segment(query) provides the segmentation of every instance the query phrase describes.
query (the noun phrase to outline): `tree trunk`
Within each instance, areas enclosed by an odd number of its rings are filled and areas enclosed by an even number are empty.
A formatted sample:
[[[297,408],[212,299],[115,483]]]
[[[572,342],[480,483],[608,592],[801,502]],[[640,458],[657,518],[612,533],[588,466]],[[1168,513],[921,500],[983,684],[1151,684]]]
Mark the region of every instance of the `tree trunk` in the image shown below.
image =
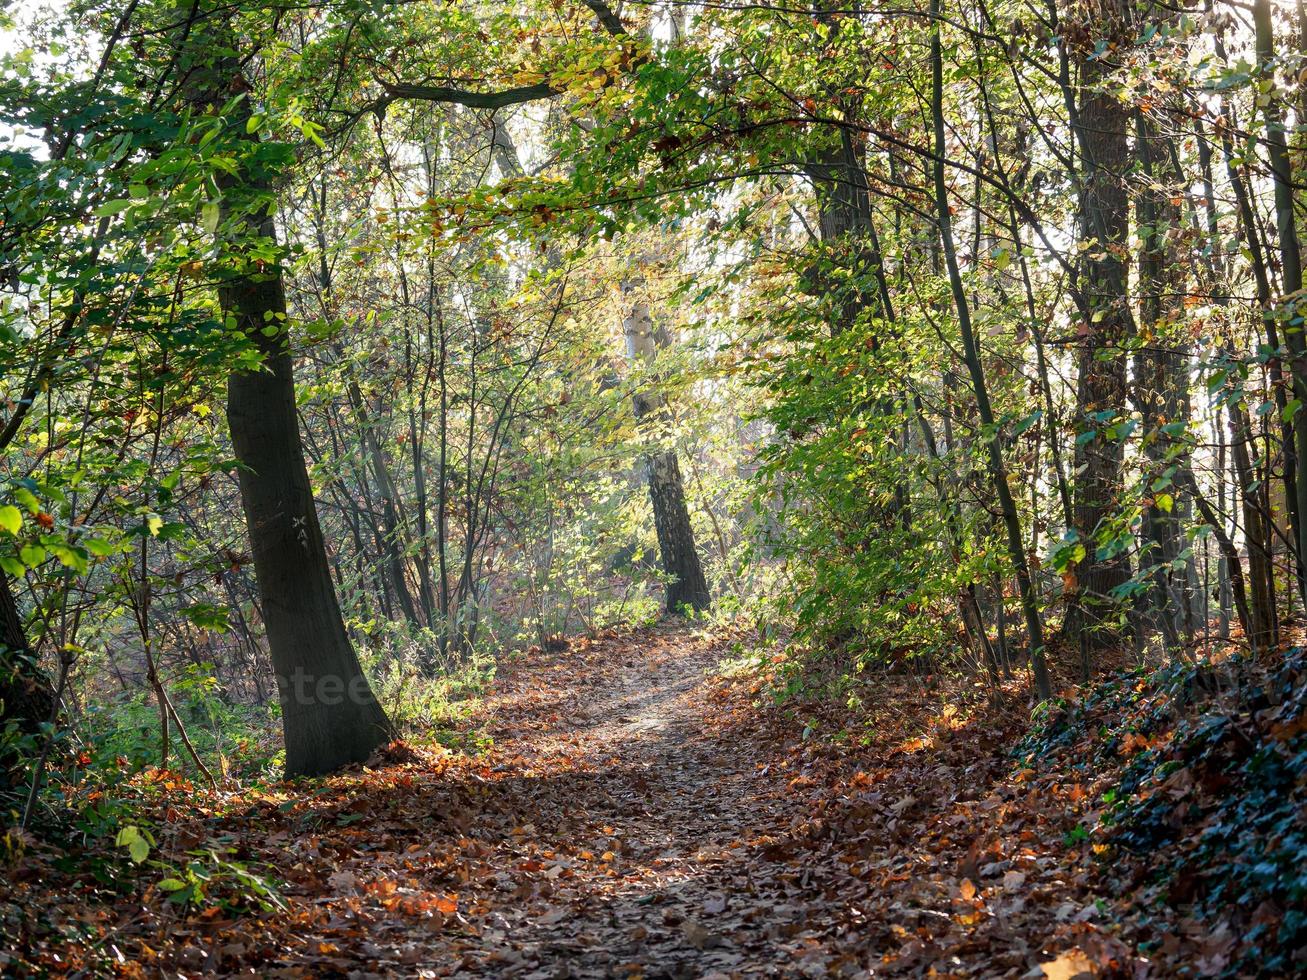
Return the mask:
[[[1272,15],[1269,0],[1254,0],[1253,7],[1258,69],[1268,76],[1265,80],[1269,85],[1263,106],[1263,116],[1266,128],[1265,145],[1273,177],[1276,224],[1282,271],[1283,302],[1297,303],[1302,301],[1303,277],[1301,248],[1296,226],[1294,174],[1287,144],[1283,109],[1274,84],[1274,41]],[[1292,357],[1291,373],[1296,398],[1307,405],[1307,342],[1302,329],[1286,328],[1287,343]],[[1295,512],[1299,515],[1296,544],[1300,582],[1307,577],[1303,570],[1307,565],[1307,476],[1297,480],[1292,490],[1296,495]],[[1294,421],[1295,459],[1307,461],[1307,420],[1300,412]]]
[[[676,612],[687,606],[701,612],[709,607],[711,598],[695,546],[678,460],[674,449],[651,453],[646,459],[646,470],[655,526],[664,572],[674,579],[667,584],[666,605],[668,611]]]
[[[1141,414],[1144,452],[1147,461],[1145,493],[1151,501],[1144,511],[1144,535],[1153,552],[1141,558],[1141,565],[1151,566],[1151,615],[1168,648],[1174,651],[1186,622],[1190,591],[1186,565],[1181,559],[1186,507],[1173,493],[1180,481],[1173,479],[1179,467],[1188,467],[1184,433],[1190,416],[1188,350],[1181,345],[1185,267],[1175,245],[1180,229],[1181,214],[1177,201],[1183,184],[1167,144],[1147,117],[1141,114],[1138,124],[1137,153],[1147,186],[1136,205],[1140,247],[1139,268],[1141,322],[1144,335],[1134,360],[1135,400]]]
[[[847,134],[841,134],[841,144],[825,151],[805,166],[805,171],[813,182],[816,194],[819,234],[823,250],[832,254],[819,259],[807,276],[807,288],[815,294],[831,297],[833,302],[829,331],[832,337],[837,337],[851,327],[872,297],[864,293],[872,280],[869,249],[870,202],[864,187],[865,173]],[[814,270],[823,261],[842,271],[839,276],[821,275]]]
[[[264,254],[277,243],[271,197],[276,173],[263,155],[246,154],[241,170],[223,179],[221,238],[228,275],[217,291],[224,315],[261,355],[262,369],[233,373],[228,380],[227,417],[236,458],[240,461],[239,483],[268,640],[281,701],[287,776],[316,775],[365,760],[394,734],[390,722],[374,696],[347,635],[336,596],[306,466],[297,415],[285,289],[280,266],[241,254],[255,242]],[[224,102],[230,93],[247,89],[232,58],[223,60],[203,74],[205,102]],[[232,131],[253,150],[258,136],[247,132],[248,100],[242,100],[231,116]]]
[[[657,449],[646,456],[645,467],[656,532],[664,573],[669,576],[665,596],[665,608],[670,612],[678,612],[687,607],[696,611],[706,610],[711,605],[711,596],[696,549],[679,465],[674,449]],[[647,301],[638,298],[631,306],[623,324],[628,357],[634,363],[649,363],[654,356],[656,343]],[[644,424],[655,423],[665,417],[663,396],[657,392],[640,392],[634,396],[634,414]]]
[[[48,677],[39,669],[27,641],[22,621],[7,574],[0,573],[0,732],[13,721],[21,733],[30,734],[37,732],[42,724],[50,720],[54,709],[55,690]],[[0,793],[19,784],[21,774],[15,764],[18,760],[7,757],[8,753],[0,753]]]
[[[1080,63],[1079,105],[1076,128],[1082,156],[1081,237],[1092,244],[1085,252],[1079,283],[1090,317],[1079,326],[1083,341],[1078,352],[1076,410],[1079,431],[1094,437],[1077,439],[1074,456],[1076,477],[1074,508],[1077,528],[1087,551],[1077,570],[1078,589],[1068,610],[1066,627],[1069,638],[1078,643],[1082,632],[1088,634],[1088,650],[1109,645],[1116,637],[1109,624],[1116,606],[1110,593],[1131,577],[1125,550],[1100,560],[1094,540],[1119,507],[1122,490],[1123,443],[1104,432],[1127,405],[1126,348],[1135,328],[1129,304],[1125,258],[1129,245],[1129,200],[1125,177],[1130,164],[1129,113],[1110,88],[1111,63],[1086,51]],[[1131,35],[1124,0],[1105,0],[1099,17],[1088,26],[1091,39],[1115,41]]]
[[[1250,614],[1245,628],[1250,645],[1255,653],[1267,650],[1274,642],[1274,598],[1272,573],[1268,548],[1269,535],[1258,496],[1258,475],[1254,473],[1248,447],[1251,436],[1251,425],[1245,410],[1236,403],[1227,404],[1231,438],[1230,446],[1237,479],[1237,488],[1244,521],[1244,536],[1248,555]]]

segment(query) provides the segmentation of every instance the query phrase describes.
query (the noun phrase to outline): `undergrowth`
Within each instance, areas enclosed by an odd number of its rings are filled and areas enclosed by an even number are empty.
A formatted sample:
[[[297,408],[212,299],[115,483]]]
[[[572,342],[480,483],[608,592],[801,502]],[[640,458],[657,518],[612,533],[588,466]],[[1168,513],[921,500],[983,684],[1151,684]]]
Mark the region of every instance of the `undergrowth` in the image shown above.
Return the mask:
[[[1297,648],[1273,664],[1258,664],[1247,659],[1123,672],[1093,686],[1082,698],[1054,703],[1040,724],[1015,750],[1020,766],[1054,767],[1093,786],[1098,795],[1086,832],[1100,859],[1104,885],[1119,892],[1136,891],[1135,913],[1141,925],[1151,916],[1174,911],[1204,924],[1213,935],[1228,936],[1227,950],[1207,965],[1207,972],[1275,976],[1301,971],[1307,940],[1307,724],[1307,657]]]

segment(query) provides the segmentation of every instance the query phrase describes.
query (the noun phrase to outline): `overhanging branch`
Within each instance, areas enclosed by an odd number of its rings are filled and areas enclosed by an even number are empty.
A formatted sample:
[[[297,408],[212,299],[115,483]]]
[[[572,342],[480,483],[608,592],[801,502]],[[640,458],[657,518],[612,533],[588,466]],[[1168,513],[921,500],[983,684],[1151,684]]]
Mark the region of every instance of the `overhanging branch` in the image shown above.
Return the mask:
[[[457,104],[470,108],[495,110],[518,104],[550,98],[560,94],[561,90],[545,82],[490,92],[478,92],[443,86],[381,82],[386,94],[379,102],[387,104],[393,101],[404,99]]]
[[[451,87],[403,83],[389,83],[378,79],[385,92],[384,96],[376,99],[355,116],[371,111],[383,113],[390,103],[400,100],[413,100],[462,105],[469,108],[495,110],[514,105],[551,98],[561,94],[562,90],[546,82],[489,92],[479,92]],[[631,37],[621,20],[603,0],[583,0],[584,5],[594,13],[601,26],[613,37],[626,38]]]

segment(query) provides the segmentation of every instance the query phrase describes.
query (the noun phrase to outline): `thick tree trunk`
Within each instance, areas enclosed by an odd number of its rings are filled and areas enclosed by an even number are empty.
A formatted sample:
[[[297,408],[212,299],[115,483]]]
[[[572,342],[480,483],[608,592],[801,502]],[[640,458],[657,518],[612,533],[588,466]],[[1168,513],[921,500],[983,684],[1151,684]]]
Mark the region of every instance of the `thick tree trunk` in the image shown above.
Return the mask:
[[[249,242],[275,247],[276,233],[270,198],[275,176],[265,159],[250,153],[241,172],[223,178],[222,227],[228,274],[218,290],[222,312],[262,355],[262,369],[235,373],[228,380],[227,417],[235,454],[241,464],[239,483],[270,651],[280,695],[287,775],[315,775],[365,760],[392,735],[392,727],[372,691],[346,633],[332,579],[307,470],[296,409],[292,355],[289,350],[287,301],[280,266],[241,254]],[[245,86],[232,59],[204,68],[196,82],[206,101],[222,101]],[[248,101],[231,114],[233,131],[252,144],[258,135],[247,133]]]
[[[1076,526],[1087,552],[1077,571],[1078,588],[1068,609],[1066,631],[1076,645],[1086,633],[1087,649],[1106,646],[1116,639],[1110,624],[1117,605],[1110,593],[1130,578],[1130,565],[1124,550],[1100,560],[1094,541],[1119,508],[1122,491],[1123,444],[1105,431],[1127,404],[1126,350],[1135,329],[1129,303],[1125,257],[1129,248],[1129,199],[1125,177],[1131,161],[1128,111],[1112,90],[1110,60],[1094,57],[1087,48],[1080,62],[1080,83],[1076,130],[1082,156],[1081,237],[1092,244],[1085,252],[1078,283],[1090,315],[1079,327],[1083,338],[1077,361],[1076,415],[1079,431],[1094,437],[1077,439],[1074,457],[1076,477],[1074,506]],[[1115,41],[1129,36],[1128,10],[1123,0],[1108,0],[1098,8],[1099,16],[1088,26],[1091,39]]]
[[[20,613],[7,575],[0,574],[0,727],[10,720],[17,721],[20,730],[27,732],[35,731],[40,724],[49,720],[53,704],[53,685],[35,664],[32,651],[27,641]]]
[[[674,449],[659,449],[650,453],[644,461],[655,526],[664,573],[669,576],[665,596],[665,607],[670,612],[678,612],[687,607],[696,611],[706,610],[711,605],[711,596],[696,549],[679,465]],[[634,363],[651,362],[656,348],[653,324],[646,301],[638,298],[630,307],[623,324],[628,357]],[[656,424],[663,415],[664,399],[660,392],[641,393],[634,397],[634,412],[639,422]]]
[[[1140,564],[1152,567],[1151,614],[1168,647],[1174,649],[1189,619],[1190,588],[1187,565],[1180,559],[1189,503],[1173,492],[1180,482],[1174,476],[1188,461],[1183,432],[1176,427],[1188,425],[1190,411],[1187,349],[1182,345],[1185,267],[1177,247],[1181,216],[1177,202],[1182,182],[1168,144],[1146,117],[1140,116],[1136,151],[1148,186],[1136,204],[1141,246],[1139,264],[1143,342],[1135,356],[1135,399],[1141,414],[1151,504],[1144,511],[1144,535],[1153,548]]]
[[[809,291],[834,299],[829,329],[831,337],[837,337],[851,327],[861,313],[875,298],[874,256],[871,241],[870,201],[861,162],[847,134],[841,134],[841,144],[824,151],[804,168],[814,185],[817,204],[818,231],[823,250],[829,254],[821,258],[840,272],[835,276],[811,271],[807,276]]]
[[[49,721],[53,713],[55,694],[50,679],[37,667],[27,640],[8,575],[0,573],[0,731],[13,721],[19,731],[28,734],[37,733],[42,723]],[[21,769],[7,752],[0,752],[0,793],[21,783]]]
[[[263,336],[262,326],[276,318],[284,323],[286,305],[279,269],[259,275],[242,275],[219,289],[223,310],[236,318],[236,328],[250,337],[264,357],[264,370],[233,374],[228,381],[227,416],[236,456],[242,464],[239,482],[269,643],[281,699],[287,775],[314,775],[365,759],[392,735],[389,721],[373,694],[345,631],[331,577],[302,448],[295,405],[293,369],[284,326],[272,337]],[[266,217],[259,231],[266,240],[275,233]]]
[[[699,611],[709,608],[711,598],[695,546],[678,460],[673,449],[650,454],[646,460],[646,470],[655,526],[664,572],[672,577],[666,588],[666,608],[674,612],[686,607]]]

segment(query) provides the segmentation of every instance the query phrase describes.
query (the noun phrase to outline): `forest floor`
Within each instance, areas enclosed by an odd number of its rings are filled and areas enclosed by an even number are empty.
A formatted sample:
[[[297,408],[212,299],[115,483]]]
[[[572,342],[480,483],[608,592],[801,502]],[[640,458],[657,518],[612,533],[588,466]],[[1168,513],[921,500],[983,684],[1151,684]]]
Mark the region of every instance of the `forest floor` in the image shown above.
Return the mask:
[[[1093,794],[1065,775],[1038,776],[1014,762],[1011,749],[1029,725],[1029,707],[1019,686],[947,702],[920,680],[880,689],[880,707],[855,739],[832,738],[843,718],[774,707],[757,672],[718,673],[729,644],[680,628],[661,627],[573,643],[504,665],[472,724],[494,738],[489,753],[468,755],[396,746],[373,766],[311,784],[278,785],[211,797],[166,785],[155,802],[154,847],[130,896],[115,895],[61,855],[33,840],[0,896],[0,934],[15,936],[9,968],[132,975],[615,977],[904,976],[1170,976],[1181,962],[1195,974],[1221,972],[1234,937],[1181,916],[1130,920],[1130,901],[1095,869],[1100,846],[1076,833]],[[206,852],[232,864],[210,862],[204,902],[168,902],[183,880],[173,868],[204,866]],[[277,880],[280,907],[254,908],[244,871]]]

